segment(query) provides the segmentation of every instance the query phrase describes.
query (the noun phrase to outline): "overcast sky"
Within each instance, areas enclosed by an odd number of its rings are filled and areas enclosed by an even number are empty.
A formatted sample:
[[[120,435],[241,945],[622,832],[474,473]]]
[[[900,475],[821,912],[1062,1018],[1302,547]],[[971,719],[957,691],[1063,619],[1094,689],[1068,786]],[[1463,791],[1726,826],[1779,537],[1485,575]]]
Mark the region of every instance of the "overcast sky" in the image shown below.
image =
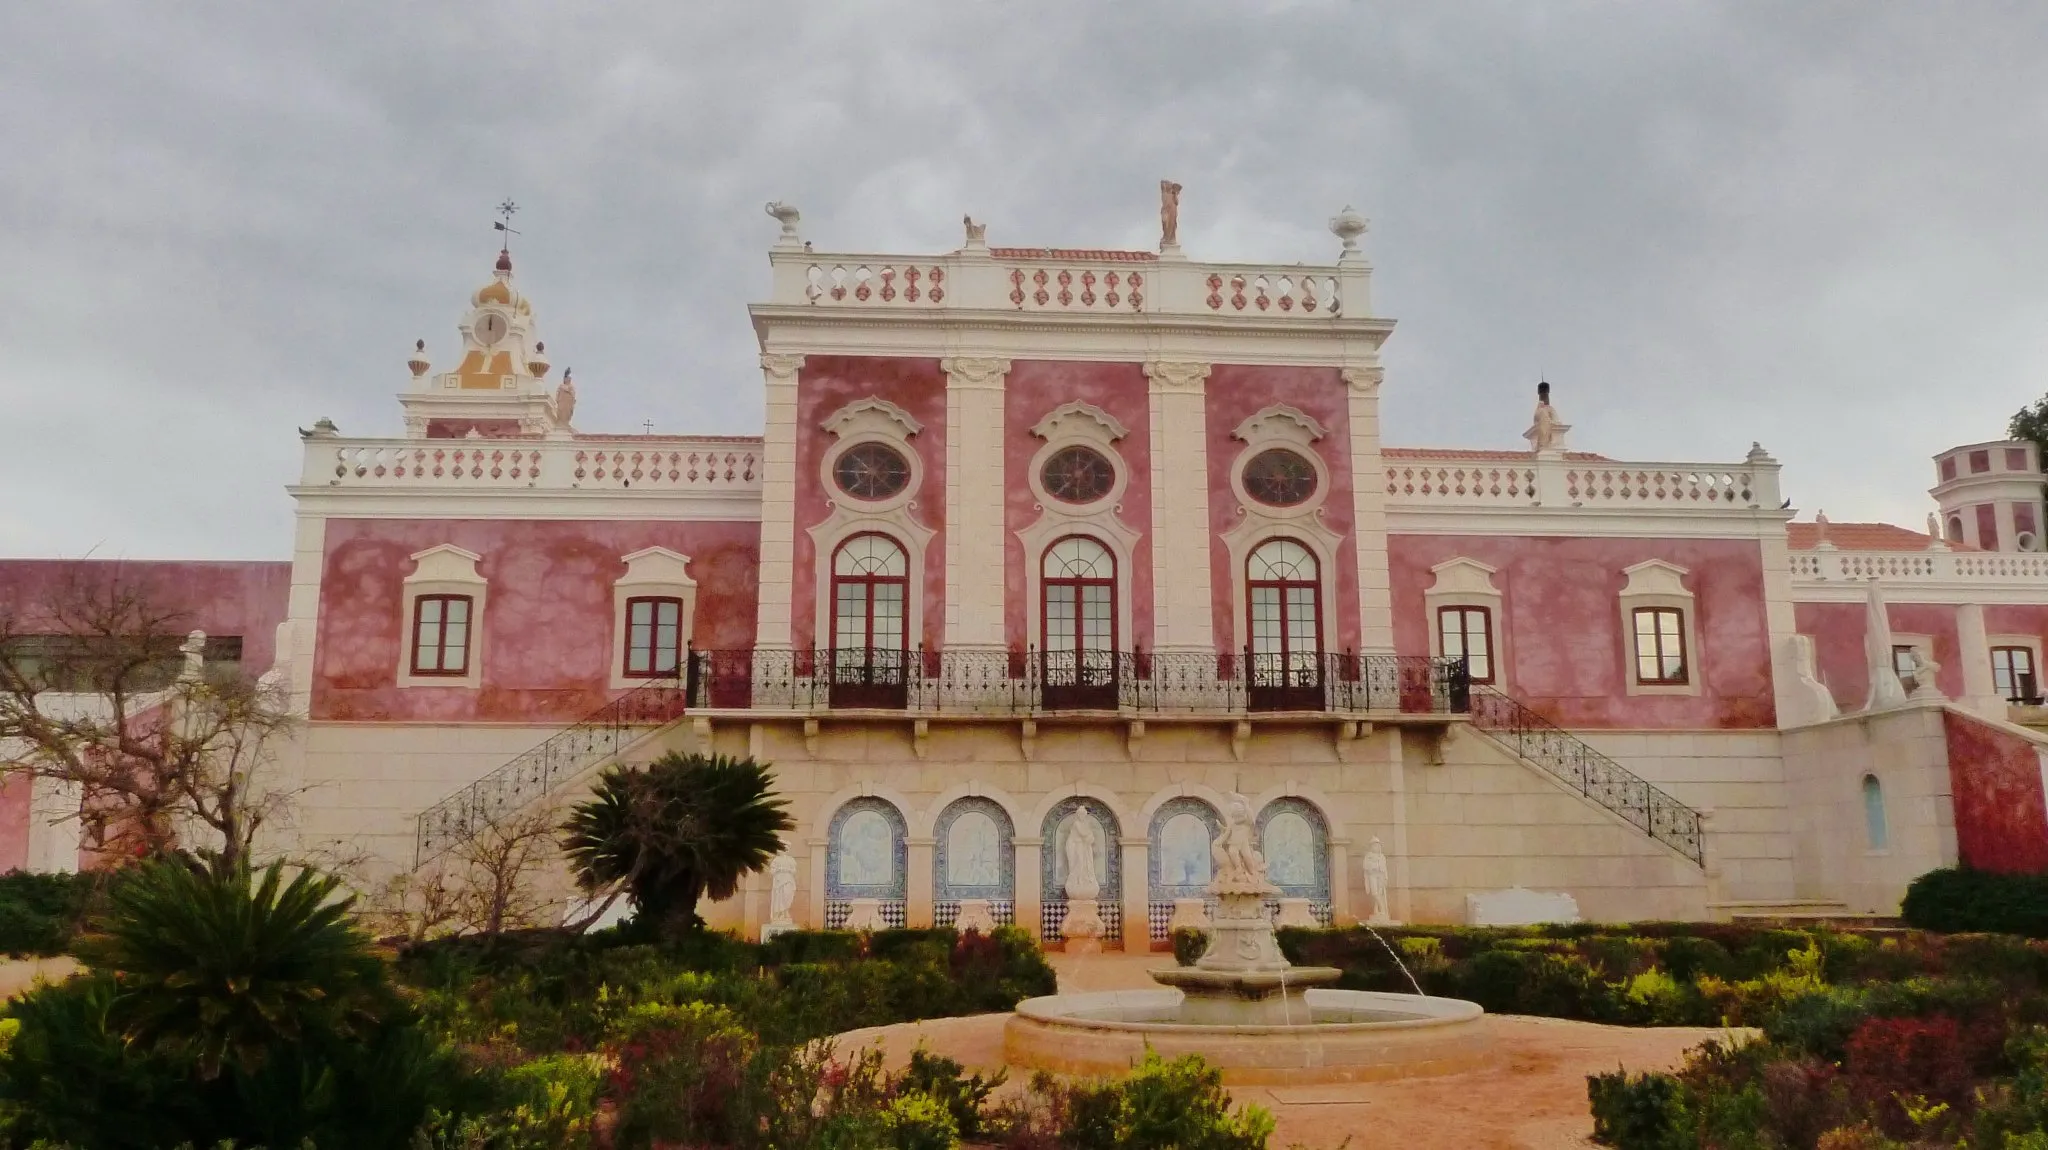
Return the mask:
[[[299,427],[331,415],[346,434],[395,435],[412,339],[449,365],[457,321],[495,254],[491,207],[516,199],[518,273],[555,362],[576,369],[580,428],[753,434],[762,416],[747,303],[766,291],[767,199],[796,202],[818,250],[937,252],[957,247],[962,212],[987,220],[993,244],[1151,247],[1157,240],[1156,181],[1181,181],[1183,247],[1194,260],[1327,261],[1336,254],[1325,220],[1348,202],[1370,218],[1377,311],[1400,321],[1386,352],[1384,432],[1390,444],[1519,447],[1538,373],[1547,374],[1576,447],[1644,461],[1737,459],[1758,439],[1786,465],[1785,489],[1806,516],[1922,523],[1935,450],[2002,435],[2007,415],[2048,388],[2048,3],[1648,3],[916,3],[301,4],[17,1],[0,10],[0,555],[288,558]]]

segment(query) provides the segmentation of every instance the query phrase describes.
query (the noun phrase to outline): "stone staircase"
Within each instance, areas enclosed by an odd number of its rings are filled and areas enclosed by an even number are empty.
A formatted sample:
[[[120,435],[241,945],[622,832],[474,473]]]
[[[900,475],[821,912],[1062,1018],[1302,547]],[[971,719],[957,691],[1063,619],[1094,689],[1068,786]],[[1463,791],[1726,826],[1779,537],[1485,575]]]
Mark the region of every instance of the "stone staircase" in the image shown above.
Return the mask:
[[[609,701],[589,715],[423,811],[417,818],[415,868],[435,859],[461,838],[521,809],[587,771],[617,757],[683,715],[688,693],[681,675],[652,680]]]
[[[1696,811],[1507,694],[1485,686],[1471,686],[1469,712],[1473,728],[1524,761],[1534,765],[1585,798],[1643,831],[1647,836],[1705,869],[1703,821]]]

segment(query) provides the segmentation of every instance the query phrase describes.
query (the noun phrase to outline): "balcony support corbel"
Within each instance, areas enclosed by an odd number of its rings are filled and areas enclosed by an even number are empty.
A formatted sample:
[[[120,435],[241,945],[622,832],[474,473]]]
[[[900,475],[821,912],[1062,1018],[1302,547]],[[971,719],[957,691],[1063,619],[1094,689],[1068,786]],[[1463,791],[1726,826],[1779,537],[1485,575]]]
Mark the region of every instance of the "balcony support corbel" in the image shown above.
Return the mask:
[[[1245,758],[1252,732],[1252,724],[1247,720],[1238,720],[1233,726],[1231,736],[1231,749],[1234,760],[1241,763]]]
[[[802,731],[806,755],[813,758],[817,757],[817,751],[821,724],[817,718],[804,718]]]
[[[1020,724],[1020,748],[1022,756],[1026,762],[1035,761],[1036,745],[1038,733],[1038,725],[1036,721],[1031,719],[1025,719]]]
[[[707,755],[712,753],[713,730],[711,721],[708,717],[699,715],[692,719],[691,730],[697,753]]]
[[[1143,742],[1146,736],[1146,723],[1142,720],[1130,720],[1127,725],[1126,751],[1128,759],[1135,761],[1139,758]]]
[[[920,718],[912,721],[913,751],[916,758],[921,761],[927,758],[929,751],[929,743],[930,725],[927,719]]]
[[[1355,720],[1346,720],[1337,724],[1334,729],[1334,748],[1336,756],[1340,762],[1349,763],[1353,761],[1359,742],[1372,734],[1374,728],[1371,722]]]

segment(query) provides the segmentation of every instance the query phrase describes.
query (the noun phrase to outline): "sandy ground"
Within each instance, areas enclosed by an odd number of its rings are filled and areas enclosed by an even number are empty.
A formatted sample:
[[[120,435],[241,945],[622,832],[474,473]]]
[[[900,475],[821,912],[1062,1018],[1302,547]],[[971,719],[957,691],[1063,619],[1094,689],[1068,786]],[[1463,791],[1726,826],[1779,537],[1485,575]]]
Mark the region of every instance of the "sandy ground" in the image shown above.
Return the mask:
[[[67,955],[58,957],[10,960],[0,961],[0,999],[10,999],[35,985],[39,981],[61,981],[79,969],[79,964]]]
[[[1688,1050],[1727,1031],[1685,1028],[1637,1029],[1516,1016],[1496,1016],[1491,1020],[1502,1056],[1496,1068],[1459,1075],[1356,1085],[1234,1088],[1233,1098],[1270,1108],[1279,1123],[1273,1146],[1360,1150],[1429,1147],[1517,1150],[1565,1150],[1591,1146],[1585,1076],[1624,1065],[1634,1071],[1674,1068]],[[972,1068],[986,1070],[1002,1067],[1002,1031],[1008,1015],[984,1015],[870,1029],[840,1036],[841,1047],[882,1043],[893,1065],[899,1065],[920,1042]],[[1081,958],[1051,955],[1064,992],[1151,987],[1146,969],[1171,963],[1170,955],[1106,955]],[[1011,1078],[1021,1082],[1029,1072],[1012,1068]]]

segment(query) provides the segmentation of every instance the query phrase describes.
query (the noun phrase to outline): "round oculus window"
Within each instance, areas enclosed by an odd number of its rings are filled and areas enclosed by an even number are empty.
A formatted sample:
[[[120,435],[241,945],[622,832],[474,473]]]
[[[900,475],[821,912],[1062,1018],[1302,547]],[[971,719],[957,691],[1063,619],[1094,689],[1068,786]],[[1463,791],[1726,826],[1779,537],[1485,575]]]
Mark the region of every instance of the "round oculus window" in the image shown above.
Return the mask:
[[[868,442],[852,446],[839,455],[833,465],[834,480],[844,493],[858,499],[876,501],[890,498],[902,492],[910,481],[910,468],[908,460],[894,448],[880,442]]]
[[[1089,447],[1076,445],[1057,450],[1043,465],[1040,480],[1048,495],[1064,503],[1080,505],[1097,502],[1110,494],[1115,482],[1115,468],[1111,461],[1101,453]]]
[[[1242,474],[1242,482],[1249,495],[1257,501],[1271,506],[1288,507],[1300,505],[1314,495],[1318,481],[1317,471],[1310,461],[1296,452],[1282,448],[1272,448],[1259,453],[1247,463]]]

